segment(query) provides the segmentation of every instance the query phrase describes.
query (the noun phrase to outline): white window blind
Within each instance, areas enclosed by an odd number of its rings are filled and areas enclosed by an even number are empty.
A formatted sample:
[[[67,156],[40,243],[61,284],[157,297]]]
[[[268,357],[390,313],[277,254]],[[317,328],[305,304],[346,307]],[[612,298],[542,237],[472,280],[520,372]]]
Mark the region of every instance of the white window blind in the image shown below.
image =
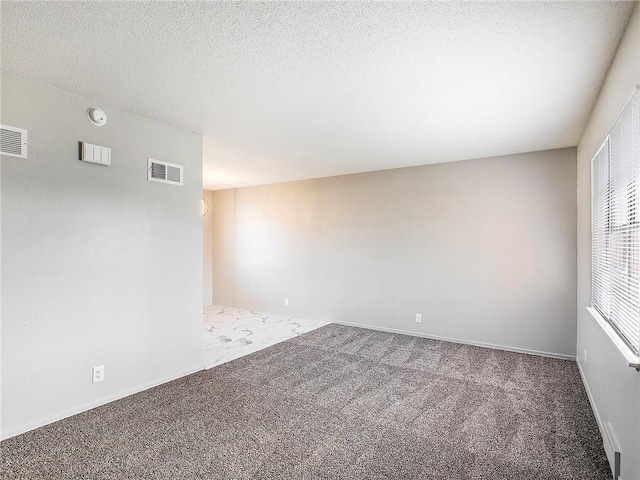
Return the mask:
[[[608,138],[592,161],[592,305],[605,318],[609,318],[610,264],[608,252],[609,206],[610,189],[609,184],[609,143]]]
[[[613,127],[602,146],[592,161],[592,305],[614,328],[636,354],[640,353],[640,219],[638,215],[640,172],[640,93],[637,89]]]

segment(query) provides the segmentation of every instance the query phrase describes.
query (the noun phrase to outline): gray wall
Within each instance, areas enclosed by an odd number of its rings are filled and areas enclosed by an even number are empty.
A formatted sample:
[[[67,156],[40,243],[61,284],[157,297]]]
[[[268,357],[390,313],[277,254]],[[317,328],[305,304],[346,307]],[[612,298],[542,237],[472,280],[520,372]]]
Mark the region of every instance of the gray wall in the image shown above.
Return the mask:
[[[1,157],[2,241],[2,434],[3,438],[201,368],[202,221],[200,211],[202,164],[201,137],[154,121],[6,74],[2,73],[2,123],[29,129],[29,160]],[[184,188],[146,181],[146,157],[185,165]],[[111,147],[113,165],[109,168],[78,161],[78,141],[86,141]],[[103,107],[109,116],[107,125],[100,128],[88,123],[85,110],[94,104]],[[93,365],[105,365],[105,382],[91,384],[91,370]]]
[[[578,301],[577,305],[578,321],[577,344],[579,365],[595,411],[600,423],[605,422],[609,424],[621,448],[621,480],[640,479],[640,374],[627,366],[621,354],[586,310],[591,301],[591,259],[590,162],[630,96],[636,84],[640,84],[640,8],[636,7],[614,61],[610,69],[593,112],[578,147]],[[587,350],[587,362],[583,356]]]
[[[469,342],[569,357],[575,357],[576,302],[576,149],[566,149],[442,164],[213,192],[214,234],[214,301],[218,303],[291,313]],[[422,324],[414,322],[417,311],[423,314]],[[284,307],[283,297],[289,297],[289,307]]]
[[[209,203],[210,209],[206,216],[202,219],[203,236],[202,240],[203,248],[203,306],[207,306],[213,304],[213,216],[211,206],[213,199],[212,191],[203,190],[202,195]]]

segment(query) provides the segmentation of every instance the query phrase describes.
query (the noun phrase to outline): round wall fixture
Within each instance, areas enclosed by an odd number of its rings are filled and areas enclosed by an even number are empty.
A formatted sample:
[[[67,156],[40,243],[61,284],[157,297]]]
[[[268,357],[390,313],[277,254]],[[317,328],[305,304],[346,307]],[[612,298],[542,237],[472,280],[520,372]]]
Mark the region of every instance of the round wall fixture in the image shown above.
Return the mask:
[[[105,125],[107,121],[107,117],[105,112],[101,109],[96,107],[90,107],[87,111],[87,116],[89,120],[92,124],[97,126],[101,126]]]
[[[209,210],[209,203],[205,197],[202,197],[202,205],[201,203],[202,211],[202,217],[204,218],[207,214]]]

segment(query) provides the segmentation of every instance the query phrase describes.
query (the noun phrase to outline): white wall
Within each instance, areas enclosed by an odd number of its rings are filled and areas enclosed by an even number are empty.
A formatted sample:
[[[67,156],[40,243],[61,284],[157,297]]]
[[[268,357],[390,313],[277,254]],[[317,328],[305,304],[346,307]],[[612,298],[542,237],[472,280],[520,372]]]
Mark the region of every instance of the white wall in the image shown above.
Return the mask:
[[[207,306],[213,304],[213,215],[211,206],[213,202],[213,196],[211,191],[203,190],[202,197],[206,199],[210,206],[209,211],[202,221],[203,235],[203,306]]]
[[[202,221],[200,211],[202,176],[202,149],[200,136],[90,100],[67,94],[2,72],[2,123],[29,129],[29,160],[1,157],[2,257],[2,434],[3,438],[201,368]],[[152,182],[146,180],[147,157],[184,165],[184,188]],[[78,161],[79,140],[112,147],[112,166],[108,168]],[[94,127],[86,120],[86,108],[95,105],[103,107],[109,116],[106,127]],[[105,365],[105,382],[91,384],[91,367]]]
[[[578,214],[578,333],[577,338],[578,360],[585,384],[590,394],[593,406],[600,423],[607,422],[611,427],[621,449],[621,478],[625,480],[640,479],[640,374],[626,365],[624,359],[585,308],[590,305],[591,291],[591,251],[590,162],[617,117],[640,80],[640,8],[636,7],[614,61],[611,66],[596,104],[578,147],[578,188],[577,192]],[[583,356],[587,350],[587,362]]]
[[[575,354],[576,320],[576,258],[575,148],[392,170],[213,192],[214,234],[214,302],[281,312],[287,312],[450,339],[573,358]],[[415,323],[416,312],[423,313],[423,323]],[[284,296],[290,298],[289,308],[283,305]]]

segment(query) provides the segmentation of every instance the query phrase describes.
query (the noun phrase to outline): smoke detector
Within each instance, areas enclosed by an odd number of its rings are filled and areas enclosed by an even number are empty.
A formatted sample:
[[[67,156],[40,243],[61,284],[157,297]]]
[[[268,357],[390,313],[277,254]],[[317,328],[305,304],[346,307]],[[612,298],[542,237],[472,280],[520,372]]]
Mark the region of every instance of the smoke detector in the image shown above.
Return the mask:
[[[105,112],[101,109],[96,107],[90,107],[87,111],[87,116],[89,120],[92,124],[97,126],[101,126],[105,125],[107,121],[107,117]]]

